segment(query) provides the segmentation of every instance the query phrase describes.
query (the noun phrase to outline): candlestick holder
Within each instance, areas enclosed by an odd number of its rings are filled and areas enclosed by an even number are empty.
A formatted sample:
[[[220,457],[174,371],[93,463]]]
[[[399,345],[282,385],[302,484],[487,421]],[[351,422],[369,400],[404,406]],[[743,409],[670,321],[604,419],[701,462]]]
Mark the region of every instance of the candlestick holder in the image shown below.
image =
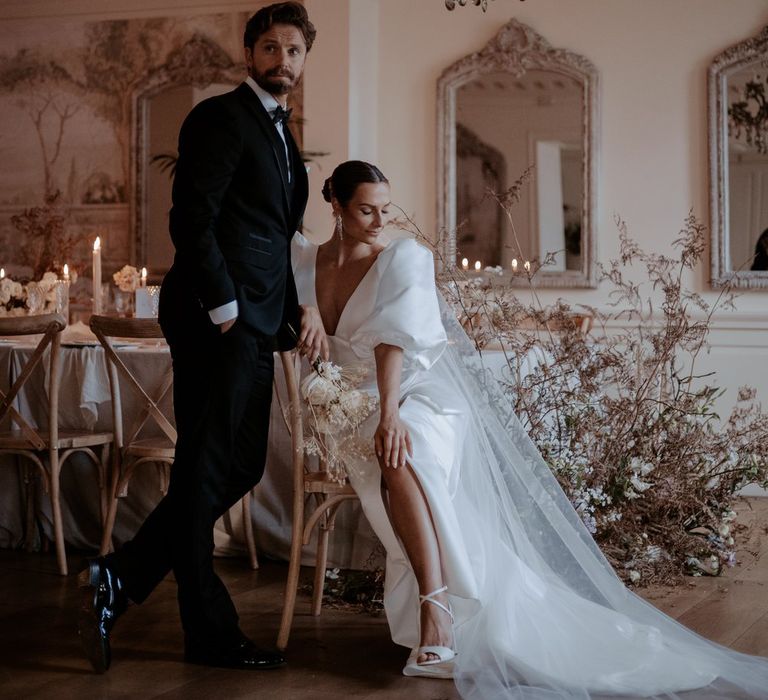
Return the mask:
[[[146,286],[137,288],[135,292],[135,314],[137,318],[157,318],[158,314],[160,285],[148,285]]]
[[[69,312],[70,290],[70,281],[66,280],[59,280],[54,283],[54,304],[55,312],[61,314],[69,324]]]

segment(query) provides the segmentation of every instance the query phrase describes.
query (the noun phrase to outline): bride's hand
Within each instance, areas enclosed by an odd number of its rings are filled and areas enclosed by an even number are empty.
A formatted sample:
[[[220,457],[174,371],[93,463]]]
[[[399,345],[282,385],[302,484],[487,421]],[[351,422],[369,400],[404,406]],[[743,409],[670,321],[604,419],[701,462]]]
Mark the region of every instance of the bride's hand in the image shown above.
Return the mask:
[[[412,446],[410,436],[406,427],[398,415],[388,416],[382,416],[374,435],[374,442],[376,454],[383,466],[396,468],[405,466],[407,458],[412,453]]]
[[[311,364],[319,357],[326,361],[329,357],[329,347],[323,323],[319,311],[316,307],[301,305],[301,326],[297,346],[299,353],[308,358]]]

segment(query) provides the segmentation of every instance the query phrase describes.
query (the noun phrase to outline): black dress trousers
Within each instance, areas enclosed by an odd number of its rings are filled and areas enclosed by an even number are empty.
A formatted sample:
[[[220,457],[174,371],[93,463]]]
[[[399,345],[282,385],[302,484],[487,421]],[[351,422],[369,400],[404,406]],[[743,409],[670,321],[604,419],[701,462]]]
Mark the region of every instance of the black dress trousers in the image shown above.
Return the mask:
[[[263,336],[239,320],[224,334],[202,313],[195,324],[163,328],[172,353],[174,380],[174,404],[178,438],[168,493],[146,520],[133,539],[106,559],[123,581],[129,599],[141,603],[172,568],[177,581],[180,611],[185,634],[202,642],[227,645],[239,640],[238,616],[227,590],[213,569],[214,522],[258,483],[263,473],[266,455],[273,376],[273,338]]]

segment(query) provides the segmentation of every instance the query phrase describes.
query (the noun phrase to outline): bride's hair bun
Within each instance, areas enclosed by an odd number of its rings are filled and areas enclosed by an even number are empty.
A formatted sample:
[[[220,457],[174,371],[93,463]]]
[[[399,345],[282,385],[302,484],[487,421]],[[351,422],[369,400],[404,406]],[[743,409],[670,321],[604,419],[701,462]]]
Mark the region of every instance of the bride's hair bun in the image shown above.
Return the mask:
[[[325,181],[322,190],[322,194],[325,201],[331,203],[333,194],[332,189],[332,177],[328,177]]]
[[[388,183],[387,179],[376,166],[363,161],[354,160],[345,162],[337,166],[332,175],[326,179],[322,189],[322,195],[329,204],[334,196],[342,206],[346,206],[353,197],[358,186],[364,183]]]

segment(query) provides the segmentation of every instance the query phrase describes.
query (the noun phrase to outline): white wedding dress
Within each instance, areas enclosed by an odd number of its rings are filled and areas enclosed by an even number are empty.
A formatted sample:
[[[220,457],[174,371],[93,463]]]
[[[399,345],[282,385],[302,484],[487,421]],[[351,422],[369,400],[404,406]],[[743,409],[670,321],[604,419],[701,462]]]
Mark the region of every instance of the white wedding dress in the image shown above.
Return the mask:
[[[660,697],[667,698],[768,698],[768,660],[742,655],[709,642],[669,618],[624,587],[589,535],[536,449],[483,368],[479,357],[436,293],[432,253],[412,239],[398,239],[383,250],[351,296],[329,341],[332,361],[341,366],[364,364],[370,371],[360,388],[377,395],[374,348],[382,342],[404,348],[400,414],[414,443],[410,462],[429,504],[439,544],[443,574],[454,613],[457,656],[452,671],[461,696],[475,700],[522,698]],[[380,468],[375,461],[350,461],[345,465],[369,522],[387,551],[384,603],[393,641],[411,649],[419,645],[419,593],[415,576],[390,523],[383,503]],[[292,260],[300,303],[317,306],[315,274],[317,247],[297,233],[292,244]],[[362,425],[361,434],[372,436],[378,421],[377,412]]]

